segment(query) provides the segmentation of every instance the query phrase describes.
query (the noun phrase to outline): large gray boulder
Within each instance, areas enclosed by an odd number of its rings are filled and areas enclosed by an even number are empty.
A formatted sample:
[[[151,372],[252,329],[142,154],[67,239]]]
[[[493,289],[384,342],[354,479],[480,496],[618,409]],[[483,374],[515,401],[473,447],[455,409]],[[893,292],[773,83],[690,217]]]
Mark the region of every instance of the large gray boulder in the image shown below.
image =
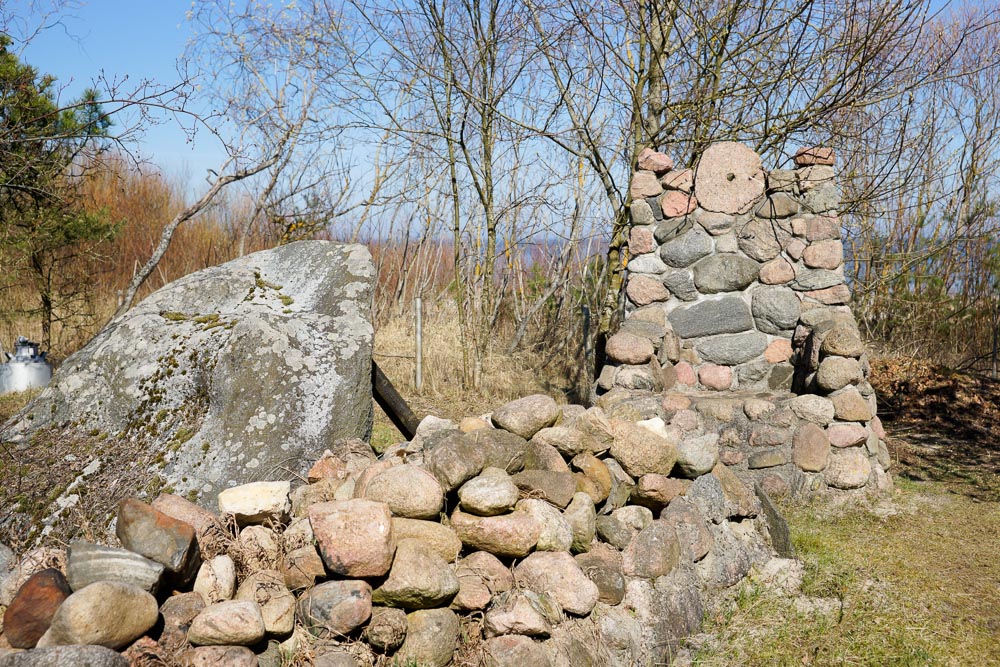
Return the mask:
[[[45,427],[68,428],[99,439],[102,444],[76,456],[98,458],[114,443],[115,461],[103,460],[102,470],[118,476],[140,494],[165,487],[211,508],[219,491],[239,483],[305,474],[313,461],[338,438],[369,438],[372,423],[371,352],[373,335],[370,307],[375,272],[369,252],[362,246],[320,241],[304,241],[256,253],[186,276],[158,290],[106,328],[61,366],[48,388],[3,431],[3,439],[25,448],[32,434]]]

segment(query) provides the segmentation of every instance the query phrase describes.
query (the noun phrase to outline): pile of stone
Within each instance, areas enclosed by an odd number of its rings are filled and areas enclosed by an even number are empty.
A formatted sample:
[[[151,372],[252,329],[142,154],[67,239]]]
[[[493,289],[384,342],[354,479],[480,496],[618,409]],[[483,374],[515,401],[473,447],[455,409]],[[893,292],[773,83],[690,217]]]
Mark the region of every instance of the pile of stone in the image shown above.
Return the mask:
[[[821,399],[823,418],[810,420],[815,426],[804,430],[792,419],[773,426],[787,430],[787,438],[766,444],[767,452],[753,447],[745,437],[738,446],[744,458],[769,461],[767,476],[779,475],[792,490],[878,489],[888,466],[883,433],[875,418],[876,395],[868,380],[869,362],[849,304],[851,295],[844,276],[844,250],[839,219],[840,192],[835,182],[833,150],[826,148],[804,148],[794,155],[795,169],[764,170],[760,156],[741,143],[715,143],[705,151],[695,169],[676,169],[669,156],[647,148],[640,154],[632,176],[626,320],[605,346],[609,362],[598,378],[598,392],[607,407],[645,395],[687,396],[696,404],[708,396],[735,392],[784,405],[795,395]],[[827,440],[813,449],[843,448],[838,457],[813,456],[801,467],[793,453],[793,439]],[[826,479],[844,480],[838,471],[844,461],[857,472],[847,481],[829,485]]]
[[[120,502],[113,530],[121,547],[75,541],[66,550],[44,548],[27,555],[0,583],[0,603],[5,605],[0,666],[41,665],[371,665],[375,664],[537,666],[668,664],[684,637],[696,631],[715,594],[788,552],[787,529],[762,489],[749,487],[719,459],[717,441],[655,418],[638,423],[535,395],[506,404],[488,416],[453,422],[427,417],[413,440],[376,455],[363,440],[342,440],[311,467],[307,483],[255,482],[222,491],[216,514],[173,494],[160,494],[150,505],[131,497]]]

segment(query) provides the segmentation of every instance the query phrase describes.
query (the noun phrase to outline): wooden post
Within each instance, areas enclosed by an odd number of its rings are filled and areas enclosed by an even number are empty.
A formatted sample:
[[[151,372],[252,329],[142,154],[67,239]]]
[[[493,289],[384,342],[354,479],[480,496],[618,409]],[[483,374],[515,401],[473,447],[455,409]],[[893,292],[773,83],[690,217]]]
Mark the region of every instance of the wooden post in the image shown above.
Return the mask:
[[[372,359],[372,385],[374,398],[393,424],[407,440],[412,440],[420,421],[411,410],[405,401],[379,367]]]
[[[422,297],[416,296],[414,303],[415,327],[415,388],[417,392],[421,392],[423,379],[422,372]]]

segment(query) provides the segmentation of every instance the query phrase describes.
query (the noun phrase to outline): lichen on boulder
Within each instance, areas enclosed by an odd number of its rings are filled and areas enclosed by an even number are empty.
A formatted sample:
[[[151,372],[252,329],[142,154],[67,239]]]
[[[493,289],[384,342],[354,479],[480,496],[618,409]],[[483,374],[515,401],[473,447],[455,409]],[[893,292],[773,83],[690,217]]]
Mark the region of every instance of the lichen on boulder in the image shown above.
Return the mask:
[[[305,474],[309,464],[340,438],[369,438],[372,422],[371,379],[372,328],[370,306],[375,271],[368,251],[362,246],[307,240],[252,254],[188,275],[160,289],[106,327],[61,366],[49,386],[3,430],[3,440],[15,447],[30,447],[31,437],[47,428],[99,435],[97,451],[75,452],[78,457],[98,458],[105,451],[115,451],[115,474],[131,482],[141,497],[165,489],[212,507],[221,489],[251,481]]]

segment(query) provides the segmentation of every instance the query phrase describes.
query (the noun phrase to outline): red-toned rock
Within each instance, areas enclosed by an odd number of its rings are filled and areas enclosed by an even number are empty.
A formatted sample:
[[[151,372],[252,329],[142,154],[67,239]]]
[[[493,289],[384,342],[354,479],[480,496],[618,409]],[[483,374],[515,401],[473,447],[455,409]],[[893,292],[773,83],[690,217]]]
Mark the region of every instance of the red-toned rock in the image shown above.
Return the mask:
[[[871,408],[866,400],[860,394],[854,387],[849,387],[831,398],[834,408],[834,415],[838,420],[849,421],[867,422],[873,417]]]
[[[644,306],[652,303],[666,301],[670,298],[670,293],[663,283],[651,277],[643,275],[630,275],[626,288],[626,293],[630,300],[638,306]]]
[[[636,489],[633,493],[632,501],[636,503],[657,511],[665,507],[674,499],[684,494],[690,485],[688,481],[657,474],[646,474],[639,478]]]
[[[712,364],[706,364],[701,367],[698,372],[699,381],[707,388],[720,391],[729,389],[732,382],[732,369],[727,366],[723,366]]]
[[[280,569],[286,586],[293,591],[307,588],[313,586],[317,579],[325,578],[326,572],[322,559],[314,546],[310,544],[293,550],[284,556]]]
[[[551,663],[544,644],[533,640],[531,637],[511,634],[493,637],[483,643],[484,658],[483,667],[550,667]]]
[[[683,216],[689,214],[697,208],[697,201],[694,195],[677,190],[670,190],[663,194],[661,201],[661,206],[663,214],[665,218],[670,218]]]
[[[311,484],[323,479],[331,478],[336,479],[345,479],[348,475],[345,462],[335,455],[329,450],[325,450],[323,454],[313,465],[307,473],[307,481]]]
[[[831,166],[835,164],[835,154],[833,149],[829,147],[802,147],[796,153],[793,158],[794,164],[798,167],[803,167],[817,165],[822,165]]]
[[[789,360],[792,355],[792,348],[790,339],[778,338],[771,342],[765,350],[764,355],[765,360],[771,363],[780,363]]]
[[[172,494],[162,493],[151,504],[152,508],[177,520],[189,524],[194,528],[199,547],[203,554],[213,554],[221,551],[227,538],[227,534],[218,516],[211,512],[179,496]]]
[[[675,190],[687,193],[691,193],[694,186],[694,172],[690,169],[683,169],[670,171],[661,176],[660,181],[662,186],[668,190]]]
[[[640,170],[645,170],[653,172],[657,174],[663,174],[673,169],[674,164],[672,159],[664,153],[659,152],[647,147],[640,152],[637,161],[637,165]]]
[[[50,568],[33,574],[18,591],[3,617],[4,635],[12,647],[26,649],[33,648],[48,628],[57,610],[62,603],[72,592],[67,580],[59,570]]]
[[[666,414],[665,417],[668,418],[672,417],[676,412],[690,408],[691,404],[691,400],[687,396],[676,394],[671,394],[664,397],[661,404]]]
[[[611,475],[606,464],[590,452],[585,452],[574,457],[571,462],[571,467],[592,484],[582,488],[578,477],[577,489],[588,493],[596,503],[600,503],[607,499],[612,486]]]
[[[694,369],[691,364],[685,361],[676,363],[674,367],[677,377],[677,383],[682,385],[693,386],[697,383],[697,376]]]
[[[812,423],[806,423],[798,428],[793,437],[792,461],[801,469],[808,472],[819,472],[826,468],[829,460],[830,450],[830,440],[822,428]]]
[[[850,303],[851,297],[851,293],[847,285],[836,285],[827,289],[813,290],[804,292],[805,296],[826,305],[838,305]]]
[[[832,423],[827,428],[827,436],[834,447],[842,448],[849,447],[861,444],[867,439],[868,433],[867,429],[859,423]]]
[[[793,235],[803,237],[810,242],[815,242],[823,240],[839,240],[841,236],[841,230],[839,218],[834,216],[827,216],[818,215],[793,219],[792,224]]]
[[[881,440],[885,440],[887,436],[882,423],[879,417],[874,416],[871,420],[869,425],[873,433]]]
[[[343,577],[372,577],[383,576],[389,571],[395,549],[395,541],[389,507],[384,503],[356,498],[344,501],[334,501],[312,505],[309,509],[309,519],[323,560],[329,570]]]
[[[653,172],[640,170],[634,173],[630,187],[630,194],[633,199],[643,199],[649,197],[654,197],[658,195],[662,192],[662,188],[657,177]]]
[[[779,256],[761,266],[759,274],[759,279],[761,283],[771,285],[779,285],[787,283],[793,280],[795,276],[794,270],[791,264],[785,259]]]
[[[116,528],[116,534],[125,548],[161,564],[176,578],[177,583],[187,583],[193,579],[201,563],[200,553],[194,529],[190,524],[173,518],[134,498],[126,498],[119,505]]]
[[[785,250],[791,259],[797,261],[802,258],[804,251],[807,246],[803,240],[798,238],[791,238],[785,246]]]
[[[653,252],[657,247],[651,227],[632,227],[629,236],[629,251],[631,256],[635,256]]]
[[[843,262],[843,245],[841,241],[832,239],[815,242],[806,247],[803,253],[803,260],[806,266],[813,268],[819,268],[832,270],[838,268]]]

